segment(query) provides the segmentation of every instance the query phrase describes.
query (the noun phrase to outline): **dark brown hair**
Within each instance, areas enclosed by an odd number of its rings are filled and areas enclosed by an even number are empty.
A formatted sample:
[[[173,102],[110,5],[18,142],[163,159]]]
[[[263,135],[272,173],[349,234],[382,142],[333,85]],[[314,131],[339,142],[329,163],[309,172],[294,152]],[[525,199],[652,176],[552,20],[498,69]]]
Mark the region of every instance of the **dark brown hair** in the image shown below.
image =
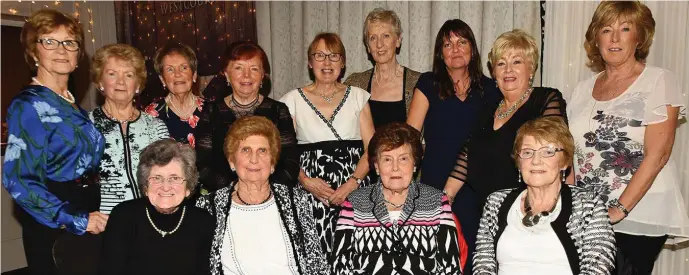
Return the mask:
[[[483,88],[480,82],[484,76],[481,63],[481,59],[475,37],[471,28],[463,21],[459,19],[452,19],[446,21],[439,30],[436,37],[434,49],[432,72],[433,72],[433,86],[438,92],[441,99],[449,98],[455,95],[453,82],[447,70],[447,67],[443,59],[443,47],[445,40],[449,40],[452,34],[467,39],[471,45],[471,59],[468,65],[468,71],[471,83],[471,88],[478,90],[481,96]]]
[[[371,171],[375,171],[375,165],[378,159],[379,154],[383,152],[389,151],[406,145],[410,146],[414,161],[414,165],[417,166],[420,164],[423,153],[423,148],[421,142],[421,133],[413,127],[405,123],[394,122],[385,125],[377,129],[369,143],[368,150],[369,163]]]

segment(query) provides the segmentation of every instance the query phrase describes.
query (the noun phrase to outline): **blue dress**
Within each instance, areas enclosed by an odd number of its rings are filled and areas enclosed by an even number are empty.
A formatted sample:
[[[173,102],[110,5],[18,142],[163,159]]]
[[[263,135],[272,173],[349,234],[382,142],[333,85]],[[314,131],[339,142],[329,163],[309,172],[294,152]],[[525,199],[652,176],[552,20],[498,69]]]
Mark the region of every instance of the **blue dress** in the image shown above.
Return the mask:
[[[464,101],[455,96],[444,99],[439,98],[439,93],[433,86],[433,76],[430,71],[421,75],[416,86],[427,98],[429,105],[423,125],[423,134],[425,142],[425,150],[421,168],[421,182],[432,186],[442,191],[456,163],[457,157],[475,124],[479,113],[487,103],[498,101],[501,95],[494,80],[483,76],[481,84],[483,91],[474,86]],[[480,217],[480,209],[478,212],[478,202],[476,194],[469,188],[462,188],[456,196],[452,208],[453,212],[457,217],[462,225],[462,232],[467,242],[470,258],[475,248],[475,240],[478,230],[478,224],[463,224],[463,220],[472,221]],[[471,261],[467,261],[465,268],[466,274],[471,274]]]
[[[88,211],[76,202],[63,199],[71,195],[58,197],[52,190],[65,190],[58,186],[65,182],[77,181],[87,174],[97,170],[104,150],[104,138],[89,119],[86,111],[81,108],[77,109],[45,86],[29,85],[14,98],[8,110],[7,120],[8,130],[8,142],[2,172],[2,183],[17,204],[40,224],[52,228],[60,228],[77,235],[85,234],[88,221]]]

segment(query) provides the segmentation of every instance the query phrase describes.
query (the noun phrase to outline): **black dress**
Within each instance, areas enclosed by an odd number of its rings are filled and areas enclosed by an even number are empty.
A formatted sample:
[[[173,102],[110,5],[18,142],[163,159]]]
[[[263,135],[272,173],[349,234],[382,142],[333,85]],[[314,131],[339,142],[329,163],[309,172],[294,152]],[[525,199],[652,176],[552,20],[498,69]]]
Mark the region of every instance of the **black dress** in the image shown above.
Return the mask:
[[[403,81],[402,94],[402,98],[398,101],[378,101],[369,99],[369,104],[374,125],[377,130],[381,126],[394,122],[406,123],[407,117],[407,113],[405,101],[405,97],[407,82]],[[368,84],[367,91],[370,93],[372,89],[373,78],[374,74],[372,74]],[[407,70],[406,67],[403,71],[403,80],[407,77]]]
[[[147,197],[124,202],[116,206],[111,213],[103,238],[103,253],[101,258],[100,275],[145,274],[182,274],[187,275],[210,274],[210,250],[215,228],[215,222],[212,216],[202,209],[187,205],[168,215],[159,213],[150,203]],[[161,230],[169,232],[180,224],[178,229],[173,233],[163,237],[153,228],[151,221]],[[150,215],[150,222],[147,216],[146,209]]]
[[[224,153],[224,139],[232,123],[239,119],[225,102],[224,98],[220,98],[215,101],[207,103],[203,111],[195,133],[196,139],[197,166],[199,171],[199,182],[203,188],[210,192],[228,186],[230,182],[237,179],[236,173],[232,173],[227,158]],[[271,177],[272,182],[291,186],[295,185],[299,171],[299,154],[296,148],[297,139],[292,118],[286,105],[265,96],[262,101],[253,112],[254,115],[266,117],[274,123],[280,132],[281,146],[280,158]]]

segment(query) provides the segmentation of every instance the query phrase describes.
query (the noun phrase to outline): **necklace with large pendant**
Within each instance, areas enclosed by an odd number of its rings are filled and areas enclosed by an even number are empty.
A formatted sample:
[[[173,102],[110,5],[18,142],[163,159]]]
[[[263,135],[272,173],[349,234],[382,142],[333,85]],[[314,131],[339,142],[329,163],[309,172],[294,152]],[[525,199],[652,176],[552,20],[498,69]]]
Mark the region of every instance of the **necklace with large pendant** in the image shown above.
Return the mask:
[[[185,214],[186,206],[183,206],[183,208],[181,216],[179,221],[174,229],[168,232],[169,231],[164,231],[160,229],[156,226],[152,220],[149,211],[147,206],[146,208],[146,214],[149,221],[153,228],[163,237],[167,236],[165,235],[170,235],[176,232],[179,228],[185,216]]]
[[[522,224],[527,227],[531,227],[539,223],[541,217],[546,217],[555,210],[560,195],[559,191],[555,199],[555,201],[552,207],[549,211],[543,211],[539,213],[535,214],[534,213],[529,201],[528,190],[526,196],[524,203],[524,209],[526,213],[522,220]]]

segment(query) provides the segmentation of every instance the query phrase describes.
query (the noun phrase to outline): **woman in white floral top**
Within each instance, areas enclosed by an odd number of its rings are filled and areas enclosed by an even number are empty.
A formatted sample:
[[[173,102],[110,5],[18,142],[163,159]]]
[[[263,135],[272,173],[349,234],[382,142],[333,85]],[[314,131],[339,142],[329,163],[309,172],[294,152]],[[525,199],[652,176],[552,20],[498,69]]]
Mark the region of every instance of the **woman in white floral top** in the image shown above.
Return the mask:
[[[655,23],[649,8],[638,2],[606,2],[601,3],[595,12],[587,32],[585,46],[592,70],[600,73],[579,83],[567,105],[570,128],[575,140],[574,171],[576,185],[598,192],[608,204],[608,212],[616,233],[618,274],[651,274],[654,263],[669,235],[689,237],[689,219],[678,187],[679,177],[677,164],[670,159],[678,120],[686,114],[678,81],[671,71],[645,64],[654,35]]]

